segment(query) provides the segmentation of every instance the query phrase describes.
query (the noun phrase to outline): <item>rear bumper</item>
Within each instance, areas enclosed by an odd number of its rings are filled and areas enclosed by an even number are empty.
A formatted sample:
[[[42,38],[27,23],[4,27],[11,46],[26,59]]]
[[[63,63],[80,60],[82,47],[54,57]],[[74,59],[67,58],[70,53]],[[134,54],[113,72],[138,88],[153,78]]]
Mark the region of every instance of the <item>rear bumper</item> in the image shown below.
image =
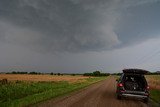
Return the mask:
[[[129,94],[123,93],[124,94],[120,94],[122,95],[120,96],[127,97],[139,98],[143,99],[148,98],[148,96],[142,95]]]

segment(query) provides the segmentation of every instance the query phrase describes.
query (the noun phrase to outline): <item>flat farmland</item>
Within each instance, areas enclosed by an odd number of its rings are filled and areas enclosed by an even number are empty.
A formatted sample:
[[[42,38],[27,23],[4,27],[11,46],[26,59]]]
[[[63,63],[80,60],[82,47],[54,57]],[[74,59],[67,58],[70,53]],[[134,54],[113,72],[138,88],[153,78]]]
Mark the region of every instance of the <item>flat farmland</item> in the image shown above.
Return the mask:
[[[150,98],[151,98],[155,101],[160,104],[160,75],[146,75],[146,77],[148,84],[150,88]]]
[[[150,88],[153,89],[155,89],[160,90],[160,75],[147,75],[146,78]]]
[[[102,107],[106,107],[107,104],[108,106],[109,107],[139,107],[147,107],[147,105],[140,101],[128,100],[117,100],[115,95],[116,89],[116,78],[119,76],[99,77],[89,77],[80,75],[76,76],[66,75],[61,76],[55,75],[39,75],[19,74],[1,74],[0,76],[0,80],[5,79],[9,80],[7,84],[0,84],[1,85],[0,92],[0,107],[9,107],[30,106],[36,106],[45,107],[46,105],[49,107],[53,107],[53,105],[59,107],[91,107],[89,106],[95,107],[99,106]],[[147,75],[146,78],[148,83],[150,87],[150,94],[151,98],[155,101],[159,103],[160,99],[160,88],[159,90],[160,82],[160,75]],[[69,95],[69,93],[76,91],[83,88],[88,87],[80,91],[76,92],[76,94],[73,94]],[[60,99],[56,100],[58,96]],[[93,85],[90,85],[94,83],[97,83]],[[61,96],[65,96],[62,99]],[[103,81],[101,82],[97,82],[99,81]]]
[[[52,82],[50,81],[56,81],[56,82],[60,81],[75,82],[79,81],[83,80],[82,81],[88,78],[92,78],[93,77],[81,76],[82,75],[77,76],[65,75],[61,76],[55,75],[39,75],[23,74],[0,74],[0,80],[5,79],[7,79],[9,81],[30,81],[34,82],[43,81],[50,82],[48,81]]]
[[[46,100],[53,98],[55,98],[59,96],[63,96],[75,91],[102,80],[106,79],[106,77],[87,77],[79,75],[78,76],[62,75],[64,76],[46,75],[39,75],[19,74],[0,74],[0,80],[5,79],[7,79],[7,83],[4,84],[0,83],[0,107],[17,107],[26,106],[40,102]]]

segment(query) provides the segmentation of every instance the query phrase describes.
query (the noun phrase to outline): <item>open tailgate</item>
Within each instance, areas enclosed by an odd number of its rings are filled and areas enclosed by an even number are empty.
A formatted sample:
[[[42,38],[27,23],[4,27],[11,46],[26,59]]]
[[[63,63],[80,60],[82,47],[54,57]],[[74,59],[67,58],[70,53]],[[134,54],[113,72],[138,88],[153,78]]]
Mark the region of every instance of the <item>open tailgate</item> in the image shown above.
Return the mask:
[[[149,71],[141,69],[123,69],[123,73],[136,74],[145,74],[149,73]]]

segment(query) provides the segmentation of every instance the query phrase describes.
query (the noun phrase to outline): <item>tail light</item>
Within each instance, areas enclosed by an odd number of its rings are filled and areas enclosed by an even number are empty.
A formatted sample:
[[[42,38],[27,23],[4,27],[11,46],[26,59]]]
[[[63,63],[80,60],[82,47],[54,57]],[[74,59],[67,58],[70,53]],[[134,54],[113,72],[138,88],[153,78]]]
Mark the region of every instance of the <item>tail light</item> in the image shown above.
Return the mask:
[[[149,86],[146,87],[145,95],[148,96],[149,96]]]
[[[122,93],[125,92],[124,86],[123,83],[119,83],[118,82],[117,87],[119,87],[119,89],[117,91]]]
[[[147,86],[146,89],[149,90],[149,86]]]
[[[118,83],[118,87],[123,87],[123,84],[122,83]]]

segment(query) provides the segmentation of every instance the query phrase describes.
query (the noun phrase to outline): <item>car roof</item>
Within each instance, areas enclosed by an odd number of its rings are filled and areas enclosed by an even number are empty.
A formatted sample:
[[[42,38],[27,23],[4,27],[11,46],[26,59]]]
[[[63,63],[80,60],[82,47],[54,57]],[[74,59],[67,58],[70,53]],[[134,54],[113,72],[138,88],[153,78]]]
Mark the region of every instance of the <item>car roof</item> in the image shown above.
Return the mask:
[[[149,71],[143,69],[131,68],[129,69],[124,69],[122,70],[124,74],[125,73],[126,75],[126,73],[129,74],[147,74]]]

